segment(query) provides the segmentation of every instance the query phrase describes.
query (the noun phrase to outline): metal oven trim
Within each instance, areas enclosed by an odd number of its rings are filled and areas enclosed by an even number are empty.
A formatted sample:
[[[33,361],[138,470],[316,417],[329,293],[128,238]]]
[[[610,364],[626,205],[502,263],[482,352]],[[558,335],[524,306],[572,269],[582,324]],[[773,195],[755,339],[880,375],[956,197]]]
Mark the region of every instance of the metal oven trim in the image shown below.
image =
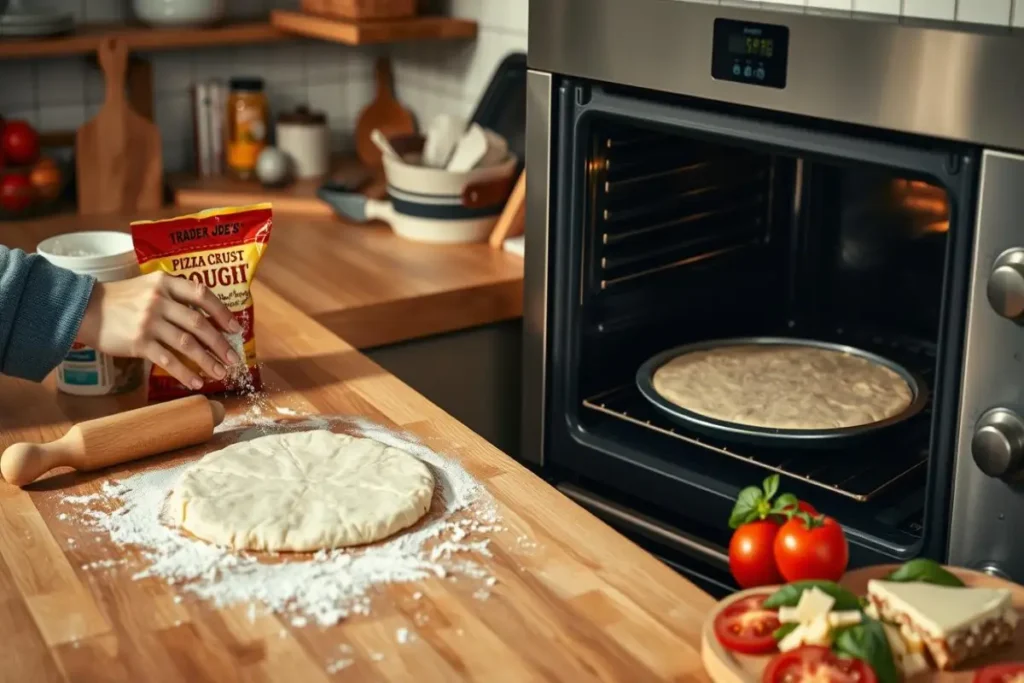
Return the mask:
[[[963,354],[961,397],[957,423],[958,427],[948,553],[948,562],[1012,576],[1016,581],[1024,578],[1024,558],[1012,541],[1018,535],[1009,526],[1019,522],[1024,507],[1019,487],[984,474],[972,456],[972,440],[980,417],[988,410],[997,406],[1021,414],[1024,410],[1024,384],[1009,379],[1020,375],[1024,332],[1019,323],[1000,317],[987,300],[988,277],[998,256],[1006,250],[1021,247],[1020,217],[1024,210],[1024,156],[986,150],[982,158],[968,297]]]
[[[643,515],[570,484],[563,483],[556,485],[559,491],[599,517],[604,516],[617,520],[688,555],[695,556],[721,568],[728,568],[728,554],[726,550],[697,539],[678,529]]]
[[[1007,29],[970,29],[941,24],[913,25],[863,17],[839,17],[658,0],[531,0],[528,60],[531,69],[833,121],[1011,149],[1024,150],[1024,127],[1019,125],[1019,113],[1024,107],[1024,88],[1020,88],[1019,64],[1024,63],[1024,40]],[[784,90],[711,78],[713,25],[717,17],[788,26],[790,33],[789,73]]]
[[[526,135],[526,207],[524,273],[522,385],[522,432],[520,459],[541,466],[544,459],[544,431],[546,416],[548,321],[548,261],[549,247],[552,117],[553,79],[551,75],[531,70],[527,72]]]

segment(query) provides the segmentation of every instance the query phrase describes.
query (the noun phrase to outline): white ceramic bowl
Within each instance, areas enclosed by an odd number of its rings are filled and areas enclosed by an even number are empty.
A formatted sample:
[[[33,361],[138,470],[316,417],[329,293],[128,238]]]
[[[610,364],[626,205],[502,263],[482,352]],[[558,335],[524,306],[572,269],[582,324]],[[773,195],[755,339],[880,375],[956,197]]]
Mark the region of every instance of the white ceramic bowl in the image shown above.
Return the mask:
[[[226,11],[226,0],[133,0],[133,9],[137,18],[144,23],[155,26],[167,26],[180,27],[203,26],[218,22],[224,18]]]
[[[384,155],[383,160],[390,201],[385,203],[370,202],[367,207],[370,218],[378,218],[389,223],[398,236],[417,241],[440,243],[466,243],[486,241],[504,207],[503,201],[492,206],[468,208],[463,205],[463,191],[472,184],[511,178],[518,164],[517,156],[509,155],[501,164],[464,172],[455,172],[419,165],[416,157],[407,157],[412,163]]]

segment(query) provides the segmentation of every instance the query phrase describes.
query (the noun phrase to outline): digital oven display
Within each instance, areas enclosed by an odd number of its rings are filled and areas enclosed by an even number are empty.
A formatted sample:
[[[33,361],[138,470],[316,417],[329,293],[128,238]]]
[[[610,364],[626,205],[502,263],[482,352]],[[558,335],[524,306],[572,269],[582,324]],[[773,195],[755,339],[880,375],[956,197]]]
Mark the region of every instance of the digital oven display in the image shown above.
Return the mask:
[[[732,81],[782,89],[786,87],[789,34],[789,28],[784,26],[745,22],[720,18],[715,20],[712,61],[712,75],[715,79]]]

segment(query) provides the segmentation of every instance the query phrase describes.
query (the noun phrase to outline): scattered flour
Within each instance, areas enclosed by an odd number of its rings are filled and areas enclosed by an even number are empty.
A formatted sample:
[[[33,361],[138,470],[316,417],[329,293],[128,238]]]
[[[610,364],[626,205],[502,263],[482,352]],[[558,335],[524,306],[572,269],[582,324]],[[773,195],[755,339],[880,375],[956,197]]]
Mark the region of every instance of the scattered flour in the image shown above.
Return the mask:
[[[384,660],[384,655],[381,653],[375,652],[370,654],[369,656],[372,661],[377,662]]]
[[[502,529],[494,502],[482,487],[456,460],[442,456],[419,442],[357,417],[300,416],[291,409],[278,408],[254,393],[248,397],[249,409],[244,416],[228,418],[215,430],[239,440],[252,439],[267,433],[332,428],[383,442],[416,456],[429,466],[437,483],[435,503],[423,521],[390,539],[368,546],[303,554],[271,554],[233,551],[182,534],[164,519],[164,502],[187,463],[104,483],[99,494],[63,497],[63,503],[81,507],[81,518],[118,545],[136,548],[143,565],[133,575],[134,579],[158,578],[217,606],[251,602],[247,616],[254,621],[257,601],[272,612],[290,615],[290,624],[300,629],[312,621],[327,627],[349,616],[370,613],[373,589],[381,584],[419,581],[431,577],[443,578],[456,574],[492,587],[488,570],[474,560],[474,556],[490,557],[489,540],[478,535]],[[102,560],[82,568],[105,567],[110,560]],[[342,669],[352,661],[344,659],[334,663]],[[374,653],[370,658],[377,662],[384,656]],[[423,597],[418,590],[413,599]]]
[[[403,627],[396,630],[396,641],[400,644],[406,644],[414,641],[416,638],[415,634],[408,629]]]
[[[349,658],[343,658],[331,663],[327,665],[326,669],[327,673],[333,674],[346,668],[354,663],[354,660]]]

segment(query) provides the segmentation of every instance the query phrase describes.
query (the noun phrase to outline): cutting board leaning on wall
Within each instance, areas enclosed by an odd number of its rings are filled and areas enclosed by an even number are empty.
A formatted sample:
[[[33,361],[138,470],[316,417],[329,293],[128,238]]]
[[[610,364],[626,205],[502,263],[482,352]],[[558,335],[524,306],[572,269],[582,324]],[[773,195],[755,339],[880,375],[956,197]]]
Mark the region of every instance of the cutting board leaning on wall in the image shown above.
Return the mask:
[[[81,214],[121,213],[136,213],[161,207],[163,197],[162,147],[159,128],[131,109],[125,93],[128,51],[124,40],[112,38],[101,43],[98,52],[99,63],[106,81],[106,99],[96,117],[84,124],[78,131],[76,139],[76,161],[78,192],[78,209]]]

